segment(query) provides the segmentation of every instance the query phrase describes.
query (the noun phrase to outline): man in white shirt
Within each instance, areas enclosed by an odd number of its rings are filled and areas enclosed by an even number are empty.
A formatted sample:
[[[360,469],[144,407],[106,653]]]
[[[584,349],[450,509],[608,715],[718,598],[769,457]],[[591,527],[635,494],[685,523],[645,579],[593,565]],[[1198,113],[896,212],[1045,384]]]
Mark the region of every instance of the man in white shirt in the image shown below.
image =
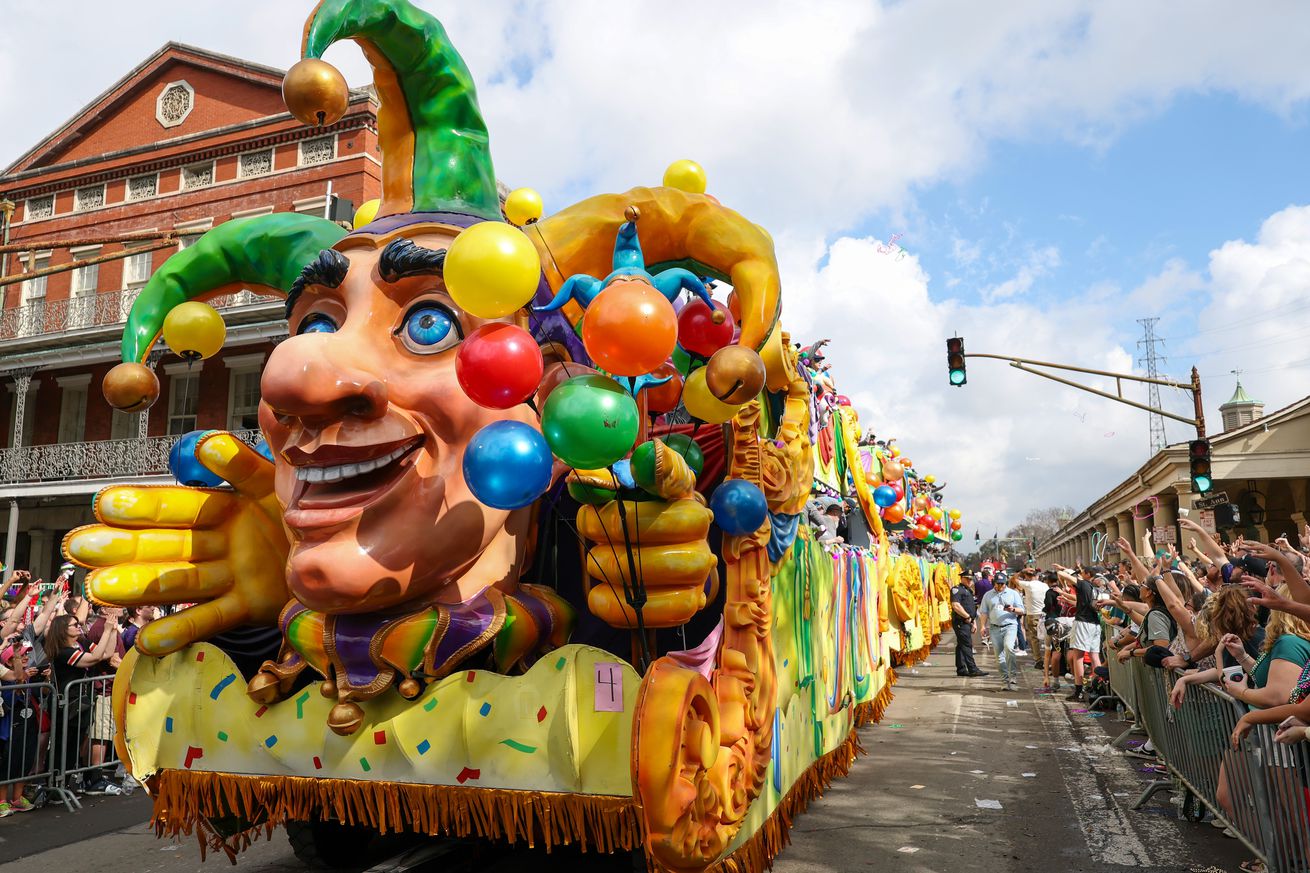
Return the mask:
[[[1036,667],[1040,670],[1044,662],[1042,642],[1043,617],[1045,598],[1049,586],[1040,579],[1034,569],[1026,568],[1019,573],[1017,585],[1022,594],[1024,606],[1023,626]]]
[[[1000,669],[1005,681],[1005,688],[1012,691],[1018,689],[1018,666],[1015,650],[1020,622],[1024,609],[1023,596],[1003,580],[998,578],[993,589],[983,597],[978,615],[987,622]]]

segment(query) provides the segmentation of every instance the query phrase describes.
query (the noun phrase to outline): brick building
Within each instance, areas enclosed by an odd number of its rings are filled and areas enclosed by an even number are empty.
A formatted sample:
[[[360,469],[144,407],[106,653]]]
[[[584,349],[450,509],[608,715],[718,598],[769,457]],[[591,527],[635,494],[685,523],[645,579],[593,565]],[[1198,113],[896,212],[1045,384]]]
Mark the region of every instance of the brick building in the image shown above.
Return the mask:
[[[376,129],[376,99],[368,88],[352,91],[348,112],[328,128],[308,129],[288,114],[280,96],[283,71],[170,42],[0,173],[0,218],[5,248],[0,251],[0,418],[0,524],[4,524],[6,564],[29,567],[50,580],[64,532],[90,520],[90,495],[111,481],[171,481],[166,470],[167,452],[178,435],[199,427],[243,431],[254,441],[261,365],[285,331],[280,302],[244,291],[212,301],[229,325],[226,347],[215,357],[191,366],[165,350],[151,357],[161,382],[161,400],[145,415],[124,415],[113,410],[100,395],[102,377],[119,359],[119,339],[130,305],[155,268],[210,227],[232,218],[292,210],[343,220],[359,203],[380,195],[380,157]],[[84,266],[40,274],[77,260]],[[26,272],[33,277],[3,284]]]

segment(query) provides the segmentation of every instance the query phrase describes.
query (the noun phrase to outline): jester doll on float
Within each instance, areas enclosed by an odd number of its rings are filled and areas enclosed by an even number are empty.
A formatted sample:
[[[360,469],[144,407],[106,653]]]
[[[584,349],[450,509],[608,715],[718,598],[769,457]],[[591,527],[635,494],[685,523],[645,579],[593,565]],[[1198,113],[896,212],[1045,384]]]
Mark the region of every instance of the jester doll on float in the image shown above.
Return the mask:
[[[160,385],[146,362],[161,333],[183,357],[216,351],[188,338],[221,319],[199,301],[238,289],[285,295],[288,336],[271,351],[262,376],[259,421],[272,460],[228,432],[204,432],[187,445],[211,486],[112,486],[95,498],[96,524],[69,533],[64,550],[90,572],[90,596],[108,604],[194,604],[143,628],[114,685],[118,753],[154,796],[160,833],[193,833],[232,852],[258,827],[348,826],[643,851],[654,865],[671,870],[760,869],[783,847],[790,818],[855,758],[855,725],[880,715],[890,696],[883,589],[893,573],[870,485],[853,462],[852,486],[877,540],[872,550],[825,555],[799,520],[812,487],[814,399],[780,323],[780,287],[769,234],[708,195],[694,165],[672,184],[595,197],[538,221],[529,195],[501,202],[471,76],[439,22],[404,0],[322,0],[306,22],[302,56],[283,84],[288,108],[307,125],[331,125],[346,110],[346,81],[319,56],[337,40],[357,41],[373,67],[383,168],[381,206],[349,232],[324,219],[281,213],[226,222],[165,262],[135,302],[104,394],[117,409],[139,411],[157,400]],[[859,433],[853,409],[846,409],[851,456]],[[712,282],[732,287],[728,302],[711,300]],[[691,413],[693,424],[672,424],[675,407]]]

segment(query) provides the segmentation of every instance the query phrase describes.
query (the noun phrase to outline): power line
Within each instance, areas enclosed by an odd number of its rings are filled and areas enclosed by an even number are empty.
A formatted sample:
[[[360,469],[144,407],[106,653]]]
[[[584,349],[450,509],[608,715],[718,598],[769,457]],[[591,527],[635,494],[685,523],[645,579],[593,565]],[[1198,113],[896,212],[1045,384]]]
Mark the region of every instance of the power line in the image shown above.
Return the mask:
[[[1155,335],[1155,326],[1159,318],[1139,318],[1136,322],[1143,326],[1144,336],[1137,344],[1139,348],[1145,346],[1145,357],[1137,359],[1139,364],[1145,364],[1148,378],[1158,379],[1158,363],[1168,359],[1156,354],[1156,343],[1163,345],[1163,340]],[[1148,417],[1149,422],[1151,454],[1155,454],[1167,446],[1164,419],[1159,413],[1153,412]],[[1149,405],[1157,410],[1161,408],[1159,385],[1152,382],[1148,384],[1149,396]]]

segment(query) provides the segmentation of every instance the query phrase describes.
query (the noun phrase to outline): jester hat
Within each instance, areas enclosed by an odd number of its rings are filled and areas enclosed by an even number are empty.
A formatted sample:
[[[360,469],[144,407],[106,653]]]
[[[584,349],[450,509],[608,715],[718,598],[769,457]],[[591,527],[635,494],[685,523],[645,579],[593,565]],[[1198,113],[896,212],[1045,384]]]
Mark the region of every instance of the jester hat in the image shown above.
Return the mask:
[[[377,218],[355,234],[386,234],[412,224],[433,224],[458,230],[482,221],[502,219],[488,139],[470,72],[438,21],[406,0],[322,0],[310,15],[303,32],[302,59],[287,73],[282,92],[292,115],[312,126],[330,125],[343,117],[349,101],[349,90],[342,74],[320,57],[334,43],[348,38],[359,43],[374,71],[374,83],[379,102],[378,125],[383,158],[381,203]],[[122,362],[105,378],[104,393],[111,406],[128,412],[146,408],[159,397],[159,383],[152,370],[143,364],[160,335],[167,313],[182,303],[242,290],[285,296],[305,265],[348,235],[337,223],[313,216],[277,213],[224,222],[172,257],[151,277],[133,306],[124,331],[121,348]]]
[[[377,219],[350,234],[379,236],[421,223],[459,230],[483,221],[502,220],[487,133],[470,73],[439,22],[406,0],[321,0],[303,30],[302,59],[286,74],[283,96],[293,115],[309,125],[331,125],[348,109],[349,90],[340,72],[320,58],[330,45],[345,38],[358,42],[374,70],[382,160],[383,191]],[[541,255],[544,273],[539,303],[546,304],[571,275],[607,276],[618,266],[616,240],[626,231],[636,243],[632,227],[622,228],[627,207],[637,207],[641,216],[641,246],[651,274],[682,268],[664,279],[692,290],[697,276],[710,276],[733,284],[742,311],[740,345],[760,351],[768,368],[771,389],[785,386],[779,342],[779,280],[771,239],[763,229],[709,197],[666,188],[638,188],[621,195],[599,195],[524,228]],[[334,222],[312,216],[279,213],[225,222],[171,258],[153,275],[134,304],[122,338],[122,362],[105,377],[104,394],[112,406],[128,413],[146,408],[160,396],[155,372],[143,364],[159,337],[167,314],[180,304],[245,289],[284,297],[302,270],[324,248],[339,247],[348,233]],[[587,300],[562,306],[569,323],[578,322]]]

